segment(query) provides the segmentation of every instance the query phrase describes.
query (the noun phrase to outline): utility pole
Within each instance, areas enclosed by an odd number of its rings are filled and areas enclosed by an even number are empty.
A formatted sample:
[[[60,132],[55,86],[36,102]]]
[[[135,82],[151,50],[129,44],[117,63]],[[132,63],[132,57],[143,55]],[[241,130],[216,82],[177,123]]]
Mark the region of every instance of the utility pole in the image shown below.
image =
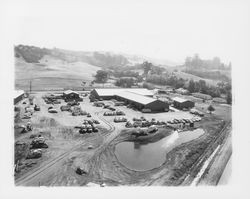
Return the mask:
[[[31,95],[32,85],[32,81],[30,79],[30,93]]]

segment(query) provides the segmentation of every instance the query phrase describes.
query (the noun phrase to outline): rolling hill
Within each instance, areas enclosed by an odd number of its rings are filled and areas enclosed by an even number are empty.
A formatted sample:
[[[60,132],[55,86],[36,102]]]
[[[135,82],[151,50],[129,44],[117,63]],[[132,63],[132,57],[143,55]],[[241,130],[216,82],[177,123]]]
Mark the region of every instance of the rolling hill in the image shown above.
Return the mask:
[[[163,68],[170,73],[173,73],[176,77],[188,80],[194,79],[194,81],[205,80],[208,85],[215,85],[220,81],[201,77],[188,73],[184,72],[184,65],[164,60],[155,59],[143,56],[133,55],[122,53],[118,53],[98,51],[91,52],[66,50],[57,48],[50,49],[24,45],[19,45],[14,47],[15,55],[15,85],[16,89],[29,90],[30,80],[32,81],[32,88],[36,90],[61,89],[71,87],[81,87],[81,82],[84,81],[88,83],[93,80],[97,70],[104,69],[119,69],[123,68],[136,71],[142,74],[144,70],[137,65],[147,61],[152,63]],[[230,76],[229,72],[228,76]]]
[[[20,89],[29,90],[30,79],[32,82],[32,88],[37,90],[52,89],[61,89],[67,87],[80,87],[82,81],[91,82],[94,78],[93,76],[97,70],[108,68],[109,69],[119,68],[129,66],[133,66],[136,64],[140,64],[147,59],[151,61],[155,64],[157,64],[155,60],[140,56],[109,52],[96,51],[92,52],[82,51],[73,51],[56,48],[50,49],[24,45],[19,45],[14,47],[15,55],[15,85],[16,89]]]

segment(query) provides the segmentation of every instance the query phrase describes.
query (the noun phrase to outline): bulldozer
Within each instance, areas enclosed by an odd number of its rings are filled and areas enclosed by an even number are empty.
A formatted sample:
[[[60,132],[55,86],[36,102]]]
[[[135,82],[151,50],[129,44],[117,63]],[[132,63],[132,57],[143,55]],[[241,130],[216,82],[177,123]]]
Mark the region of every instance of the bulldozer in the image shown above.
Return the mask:
[[[29,148],[33,149],[44,148],[48,148],[48,146],[45,142],[45,138],[40,135],[39,136],[33,139],[30,145],[32,146]]]
[[[35,103],[34,110],[36,111],[40,111],[40,106],[39,106],[36,104]]]
[[[29,159],[40,158],[42,155],[42,150],[40,149],[33,149],[35,150],[30,150],[30,151],[27,156],[26,158]]]
[[[25,133],[31,131],[32,131],[33,128],[30,122],[29,121],[26,125],[22,125],[18,127],[21,128],[21,129],[20,133]]]

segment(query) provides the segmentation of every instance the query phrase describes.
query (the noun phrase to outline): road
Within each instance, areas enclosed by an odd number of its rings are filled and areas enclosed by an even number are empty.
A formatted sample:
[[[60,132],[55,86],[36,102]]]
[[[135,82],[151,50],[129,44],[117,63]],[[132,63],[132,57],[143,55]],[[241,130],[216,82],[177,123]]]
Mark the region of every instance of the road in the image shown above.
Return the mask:
[[[232,171],[232,157],[231,155],[229,160],[230,161],[228,161],[226,166],[221,177],[220,178],[219,183],[218,181],[218,185],[228,185],[230,182]]]
[[[215,159],[215,158],[222,149],[225,143],[225,141],[230,133],[231,131],[231,122],[227,122],[224,127],[221,131],[220,133],[215,139],[207,148],[203,154],[196,162],[189,171],[187,176],[182,183],[182,185],[199,185],[202,180],[203,176],[207,173],[212,164]],[[215,154],[212,153],[216,150]],[[223,169],[220,174],[221,175],[223,171]],[[203,170],[202,172],[201,174],[201,170]],[[208,163],[207,161],[208,159]]]

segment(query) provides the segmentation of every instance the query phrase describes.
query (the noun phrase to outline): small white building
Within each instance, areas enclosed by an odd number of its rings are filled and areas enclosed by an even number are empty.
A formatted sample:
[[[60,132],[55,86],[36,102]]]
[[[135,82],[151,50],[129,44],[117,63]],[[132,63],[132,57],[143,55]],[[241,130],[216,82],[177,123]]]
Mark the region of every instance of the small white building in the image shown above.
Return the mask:
[[[22,90],[15,90],[14,93],[14,104],[16,104],[24,98],[24,96],[25,92]]]

